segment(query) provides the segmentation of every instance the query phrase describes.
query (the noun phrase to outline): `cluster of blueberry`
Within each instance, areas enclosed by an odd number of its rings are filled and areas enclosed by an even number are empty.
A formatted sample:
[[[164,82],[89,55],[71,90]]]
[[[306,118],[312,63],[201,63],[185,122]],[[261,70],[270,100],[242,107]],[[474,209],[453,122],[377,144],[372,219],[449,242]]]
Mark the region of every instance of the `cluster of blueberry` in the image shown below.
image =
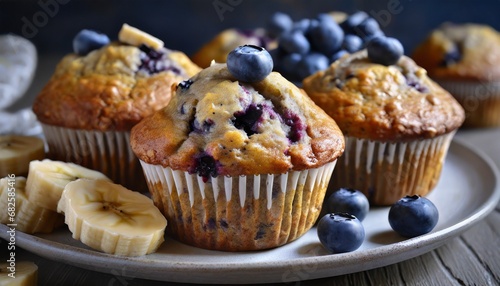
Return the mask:
[[[266,28],[270,37],[277,39],[278,47],[270,51],[275,63],[275,70],[281,73],[291,81],[300,82],[306,77],[318,71],[326,69],[329,65],[344,55],[367,48],[370,59],[374,62],[386,65],[393,65],[403,53],[403,47],[397,39],[386,37],[380,28],[378,22],[363,11],[359,11],[350,15],[339,25],[330,14],[320,14],[314,19],[304,19],[295,22],[285,13],[277,12],[271,18]]]
[[[317,231],[318,237],[323,246],[333,253],[341,253],[353,251],[359,248],[363,242],[365,237],[365,233],[364,228],[361,222],[366,216],[369,210],[369,202],[363,193],[357,190],[342,188],[330,195],[326,201],[326,208],[328,213],[319,220],[317,227]],[[432,202],[426,198],[415,195],[413,196],[406,196],[391,206],[388,217],[389,223],[392,229],[399,234],[405,237],[413,237],[428,233],[436,226],[439,216],[438,210]]]

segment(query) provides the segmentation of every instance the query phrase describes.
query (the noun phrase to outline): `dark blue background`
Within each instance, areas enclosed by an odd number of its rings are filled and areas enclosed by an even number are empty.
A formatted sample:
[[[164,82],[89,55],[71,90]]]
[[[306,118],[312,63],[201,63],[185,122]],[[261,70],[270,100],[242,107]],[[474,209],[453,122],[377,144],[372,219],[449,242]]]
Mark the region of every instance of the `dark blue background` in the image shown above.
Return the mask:
[[[500,0],[383,0],[340,0],[336,1],[304,0],[178,0],[162,1],[156,0],[134,1],[130,0],[122,1],[44,0],[33,1],[19,0],[0,0],[0,33],[14,33],[26,36],[35,43],[40,53],[66,53],[71,51],[71,39],[81,28],[92,28],[107,33],[112,39],[116,38],[121,25],[125,22],[142,29],[164,40],[167,47],[191,54],[222,29],[231,27],[248,28],[263,26],[273,12],[282,11],[289,13],[295,20],[306,17],[314,17],[317,13],[338,10],[350,13],[357,10],[362,10],[376,15],[385,16],[381,22],[384,32],[403,41],[407,55],[424,38],[429,31],[445,21],[486,23],[500,30]],[[396,9],[396,14],[390,14],[391,6],[393,13]]]

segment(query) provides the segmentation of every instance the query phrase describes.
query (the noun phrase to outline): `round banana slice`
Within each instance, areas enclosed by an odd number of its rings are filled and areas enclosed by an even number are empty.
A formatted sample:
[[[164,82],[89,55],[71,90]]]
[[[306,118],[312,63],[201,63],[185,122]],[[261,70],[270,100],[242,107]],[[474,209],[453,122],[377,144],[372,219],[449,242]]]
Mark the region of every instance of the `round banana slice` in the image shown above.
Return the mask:
[[[0,286],[36,286],[38,282],[38,266],[34,263],[30,261],[16,261],[15,266],[8,263],[0,263]]]
[[[26,190],[28,198],[39,206],[53,211],[57,211],[57,204],[66,185],[70,182],[81,178],[109,180],[105,175],[100,172],[86,168],[76,164],[58,161],[54,161],[49,159],[45,159],[41,161],[37,160],[30,162],[29,167],[28,177],[26,185]]]
[[[0,211],[0,222],[4,224],[14,224],[17,230],[30,234],[37,233],[49,233],[64,224],[64,216],[56,212],[38,206],[34,203],[29,201],[25,193],[26,178],[22,177],[7,177],[0,179],[0,209],[4,211]]]
[[[131,191],[120,185],[101,180],[81,179],[67,184],[58,205],[58,211],[65,213],[65,221],[74,238],[79,240],[90,247],[107,253],[125,256],[140,256],[154,252],[164,240],[164,233],[167,223],[165,218],[149,198],[137,192]]]
[[[11,174],[18,175],[27,175],[30,161],[35,160],[40,160],[45,158],[45,152],[43,140],[37,137],[18,135],[0,135],[0,177],[5,177]]]

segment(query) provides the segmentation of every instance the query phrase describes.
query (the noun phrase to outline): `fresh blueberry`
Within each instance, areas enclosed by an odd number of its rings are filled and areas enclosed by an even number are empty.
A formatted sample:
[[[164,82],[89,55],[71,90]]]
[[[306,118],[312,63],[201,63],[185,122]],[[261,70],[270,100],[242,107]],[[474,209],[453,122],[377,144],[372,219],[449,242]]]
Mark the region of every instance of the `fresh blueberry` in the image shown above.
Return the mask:
[[[261,47],[250,45],[245,45],[238,47],[229,53],[227,57],[227,66],[229,71],[236,79],[245,82],[254,82],[261,81],[270,74],[273,68],[273,59],[267,50]]]
[[[313,26],[315,26],[319,24],[317,20],[310,19],[306,18],[305,18],[293,23],[292,30],[293,31],[302,32],[303,34],[307,34]]]
[[[303,79],[307,77],[312,74],[316,73],[317,71],[324,70],[329,67],[329,59],[324,55],[320,53],[309,53],[311,54],[304,55],[297,65],[297,71],[299,78]]]
[[[379,31],[372,35],[368,36],[364,38],[363,39],[363,48],[366,48],[368,43],[374,38],[377,37],[385,37],[385,36],[384,32],[380,30],[381,31]]]
[[[361,192],[357,190],[346,188],[341,188],[334,192],[327,198],[326,203],[326,208],[327,212],[332,213],[348,213],[355,216],[361,221],[363,221],[367,214],[369,210],[369,202],[365,195]]]
[[[363,41],[359,36],[349,34],[344,37],[343,45],[342,43],[342,49],[343,49],[350,53],[353,53],[362,49],[363,47]]]
[[[73,39],[73,49],[76,54],[81,55],[85,55],[92,51],[100,48],[105,45],[109,44],[110,41],[107,35],[91,30],[85,29],[79,32]]]
[[[348,16],[340,25],[344,32],[350,34],[355,34],[355,27],[356,27],[369,17],[369,16],[366,12],[362,11],[358,11]]]
[[[284,51],[279,48],[275,48],[273,49],[268,51],[273,61],[273,68],[280,71],[282,62],[283,57],[287,54]]]
[[[312,29],[320,25],[320,21],[317,19],[309,19],[309,26],[307,30],[306,31],[306,35],[308,35]]]
[[[288,32],[284,33],[279,37],[278,44],[281,49],[288,53],[292,53],[305,54],[309,52],[310,48],[310,44],[308,40],[302,32],[298,31],[294,31],[292,32]]]
[[[321,13],[317,15],[315,20],[316,20],[321,23],[324,21],[327,21],[334,20],[332,16],[327,13]]]
[[[396,64],[404,52],[403,47],[399,40],[389,37],[375,37],[367,43],[367,50],[369,59],[373,62],[388,66],[391,65]]]
[[[297,70],[298,64],[302,58],[302,55],[296,53],[292,53],[287,55],[282,58],[281,63],[281,70],[279,70],[284,76],[290,80],[295,81],[300,81],[300,80],[296,74]]]
[[[293,22],[290,16],[287,14],[280,12],[275,12],[271,17],[266,29],[269,36],[273,38],[277,38],[278,37],[283,33],[288,31],[292,29]]]
[[[327,214],[320,219],[317,226],[317,234],[320,241],[323,246],[333,253],[342,253],[354,251],[360,247],[364,240],[365,236],[365,231],[362,224],[355,216],[345,213],[330,213],[332,214]]]
[[[388,219],[393,230],[405,237],[413,237],[428,233],[436,226],[439,218],[439,214],[435,205],[429,200],[426,198],[416,195],[412,196],[407,196],[401,199],[393,205],[391,206]]]
[[[345,50],[339,50],[330,57],[330,63],[332,63],[336,61],[342,57],[343,56],[350,53]]]
[[[319,25],[312,28],[309,33],[309,36],[312,48],[326,55],[331,55],[339,49],[342,44],[344,36],[344,32],[343,31],[338,24],[334,21],[332,17],[322,17],[318,19]]]
[[[377,21],[373,18],[369,17],[370,18],[367,18],[362,22],[354,28],[356,35],[357,35],[362,38],[365,39],[371,36],[376,35],[381,31],[380,27]]]

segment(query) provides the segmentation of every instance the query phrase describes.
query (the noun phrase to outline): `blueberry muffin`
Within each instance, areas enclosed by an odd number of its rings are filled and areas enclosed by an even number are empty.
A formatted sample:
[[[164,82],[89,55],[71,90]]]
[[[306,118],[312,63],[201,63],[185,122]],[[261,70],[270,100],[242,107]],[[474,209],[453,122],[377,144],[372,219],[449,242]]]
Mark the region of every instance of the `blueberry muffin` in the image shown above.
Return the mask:
[[[279,246],[294,240],[310,229],[318,217],[327,186],[337,158],[342,154],[344,147],[344,138],[336,123],[318,107],[297,87],[283,78],[279,73],[272,72],[262,79],[243,76],[238,69],[248,64],[239,60],[235,63],[228,58],[228,64],[214,64],[190,79],[179,84],[169,105],[136,125],[131,131],[131,145],[142,164],[153,200],[169,221],[169,232],[182,242],[202,248],[229,251],[241,251],[265,249]],[[236,64],[236,70],[227,67]]]
[[[419,65],[426,69],[429,75],[454,96],[464,108],[466,112],[464,127],[489,127],[500,126],[500,33],[488,26],[476,24],[459,24],[445,23],[430,33],[426,39],[416,48],[412,56]]]
[[[234,28],[230,28],[221,32],[208,42],[203,45],[196,53],[191,56],[193,62],[203,68],[208,67],[212,61],[219,63],[225,63],[228,54],[234,49],[239,46],[247,44],[248,45],[252,45],[261,46],[267,49],[269,49],[275,46],[275,42],[268,37],[265,30],[261,28],[245,30]]]
[[[129,145],[130,129],[143,118],[167,105],[171,97],[171,86],[193,75],[200,70],[184,53],[165,49],[159,40],[129,26],[123,26],[121,40],[110,43],[108,37],[86,29],[75,37],[74,44],[75,53],[67,55],[59,62],[53,75],[35,99],[33,106],[33,110],[42,126],[49,149],[49,157],[55,160],[70,161],[103,172],[112,180],[134,190],[148,190],[140,166]]]
[[[330,66],[327,70],[316,73],[303,81],[304,89],[314,102],[322,108],[336,121],[346,138],[346,151],[340,159],[332,178],[332,191],[343,187],[357,189],[364,193],[372,205],[390,205],[406,195],[426,195],[437,184],[448,147],[456,130],[464,121],[464,111],[451,95],[427,77],[425,70],[418,66],[409,58],[404,56],[391,59],[391,65],[383,61],[391,52],[367,49],[342,58]]]

